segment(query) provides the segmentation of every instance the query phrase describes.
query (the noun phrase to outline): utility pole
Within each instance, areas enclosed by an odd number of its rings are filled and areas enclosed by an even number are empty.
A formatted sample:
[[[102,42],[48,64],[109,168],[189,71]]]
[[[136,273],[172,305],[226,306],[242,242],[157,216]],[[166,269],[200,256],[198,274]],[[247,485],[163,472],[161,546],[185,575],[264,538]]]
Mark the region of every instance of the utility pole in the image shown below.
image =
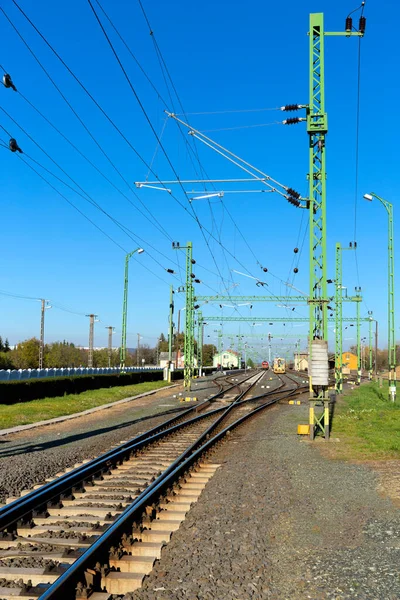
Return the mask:
[[[113,326],[109,326],[105,328],[108,329],[108,364],[109,368],[111,367],[112,349],[113,349],[112,342],[112,336],[115,329]]]
[[[172,284],[170,287],[169,317],[168,343],[168,382],[171,382],[171,376],[172,356],[173,334],[174,322],[173,324],[174,306],[174,296],[173,298],[174,292]]]
[[[195,261],[192,256],[192,242],[187,242],[187,246],[180,246],[179,242],[172,242],[172,248],[178,250],[182,249],[186,250],[186,280],[185,291],[186,295],[185,316],[185,329],[184,352],[184,386],[186,391],[191,391],[191,380],[193,375],[194,367],[194,321],[193,323],[194,311],[193,305],[194,297],[194,287],[192,281],[196,279],[195,275],[192,271],[192,267]]]
[[[361,381],[361,333],[360,310],[360,302],[356,302],[356,327],[357,349],[357,385],[360,385]],[[355,287],[356,296],[360,296],[361,291],[361,287]]]
[[[39,359],[39,369],[43,369],[44,351],[44,337],[45,315],[45,311],[51,308],[46,299],[41,299],[41,321],[40,336]]]
[[[365,29],[365,17],[360,18],[359,31],[353,33],[351,19],[346,19],[346,32],[324,32],[323,13],[311,13],[309,37],[310,41],[309,105],[307,109],[307,131],[309,138],[309,243],[310,256],[309,327],[310,338],[309,342],[310,402],[309,416],[310,438],[314,438],[319,429],[327,440],[330,432],[329,419],[328,374],[328,333],[327,310],[328,299],[327,295],[326,260],[326,158],[325,153],[328,122],[325,107],[324,39],[326,35],[363,37]],[[316,415],[316,405],[323,403],[323,415]]]
[[[141,337],[139,333],[137,333],[137,367],[141,366],[140,365],[139,362],[139,358],[140,342],[140,337]]]
[[[120,365],[122,372],[125,368],[126,356],[126,348],[127,326],[128,295],[128,287],[129,265],[129,261],[132,256],[136,253],[140,254],[144,252],[143,248],[138,248],[133,251],[126,254],[125,260],[124,279],[124,294],[123,299],[122,322],[122,335],[120,355]]]
[[[89,340],[88,361],[88,368],[92,368],[93,366],[93,357],[94,335],[94,327],[95,319],[96,319],[98,315],[92,314],[87,314],[89,315],[85,315],[90,318],[89,331]]]

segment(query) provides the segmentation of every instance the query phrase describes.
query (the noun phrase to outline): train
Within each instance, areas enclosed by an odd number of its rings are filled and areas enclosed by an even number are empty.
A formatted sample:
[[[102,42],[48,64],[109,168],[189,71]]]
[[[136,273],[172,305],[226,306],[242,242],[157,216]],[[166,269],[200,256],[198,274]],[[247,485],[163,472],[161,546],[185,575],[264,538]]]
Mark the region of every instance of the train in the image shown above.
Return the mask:
[[[267,361],[263,361],[261,365],[262,369],[266,369],[267,371],[269,368],[269,362]]]
[[[284,358],[282,358],[278,357],[274,359],[273,370],[274,373],[281,374],[286,372],[286,362]]]

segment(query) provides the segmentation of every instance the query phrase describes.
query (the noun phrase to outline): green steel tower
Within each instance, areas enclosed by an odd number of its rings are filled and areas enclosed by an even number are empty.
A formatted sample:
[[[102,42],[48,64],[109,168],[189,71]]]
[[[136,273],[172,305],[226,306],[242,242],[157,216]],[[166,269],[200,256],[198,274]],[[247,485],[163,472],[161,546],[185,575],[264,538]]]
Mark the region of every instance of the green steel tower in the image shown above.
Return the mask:
[[[373,313],[372,311],[368,311],[369,323],[369,361],[368,376],[369,380],[372,380],[373,364],[372,339],[373,339],[372,324],[374,320],[373,317]],[[375,359],[376,361],[376,356]]]
[[[361,324],[360,317],[361,319],[360,310],[360,302],[357,302],[356,307],[356,329],[357,351],[357,385],[361,385]],[[361,289],[360,287],[355,287],[356,297],[360,297]]]
[[[192,266],[195,262],[192,256],[192,242],[187,242],[187,246],[180,246],[179,242],[172,242],[172,248],[176,250],[186,250],[186,278],[185,293],[186,297],[185,312],[185,328],[184,351],[184,387],[186,391],[191,391],[191,382],[194,371],[194,287],[192,281],[196,278],[192,270]]]
[[[313,352],[317,351],[318,343],[325,342],[327,356],[328,328],[327,313],[326,244],[326,135],[328,131],[328,122],[325,110],[324,51],[324,35],[364,36],[365,20],[360,25],[360,31],[353,32],[346,22],[346,32],[324,32],[323,13],[310,13],[310,22],[309,105],[307,111],[307,130],[309,137],[309,228],[310,274],[309,301],[310,305],[309,326],[310,337],[309,342],[310,386],[310,410],[309,419],[311,440],[320,429],[327,439],[329,435],[329,411],[328,382],[324,377],[317,379],[312,377]],[[316,415],[315,408],[317,403],[323,402],[323,415]]]

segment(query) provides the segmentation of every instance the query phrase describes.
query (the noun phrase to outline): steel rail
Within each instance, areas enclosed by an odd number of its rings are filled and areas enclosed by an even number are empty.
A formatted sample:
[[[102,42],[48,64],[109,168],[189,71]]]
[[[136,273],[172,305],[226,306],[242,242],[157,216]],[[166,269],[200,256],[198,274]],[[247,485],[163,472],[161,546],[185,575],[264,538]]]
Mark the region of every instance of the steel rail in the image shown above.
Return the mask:
[[[277,399],[272,399],[257,407],[247,414],[239,418],[208,440],[211,428],[204,432],[196,442],[171,464],[169,468],[136,498],[133,502],[95,542],[41,595],[39,600],[57,600],[61,598],[72,598],[78,584],[82,580],[84,571],[92,568],[97,564],[103,565],[109,561],[109,550],[111,546],[118,547],[124,534],[132,530],[133,523],[140,521],[146,506],[154,504],[171,486],[181,476],[208,451],[230,431],[265,408],[277,402]],[[288,392],[283,391],[279,393],[291,395],[297,391],[298,385],[295,389]],[[235,405],[236,401],[228,408],[229,413]],[[205,442],[200,446],[196,448],[201,443],[200,439]],[[213,424],[214,429],[218,424]],[[244,391],[240,396],[245,395]],[[253,386],[259,381],[258,379]],[[268,391],[264,396],[268,395]]]
[[[109,471],[112,466],[122,461],[134,451],[139,450],[148,444],[152,443],[185,427],[196,423],[203,419],[210,417],[227,409],[224,407],[218,408],[178,424],[172,425],[175,421],[180,420],[187,415],[210,401],[210,398],[200,405],[193,407],[123,444],[105,453],[85,464],[67,473],[21,497],[0,509],[0,532],[6,531],[10,533],[16,528],[16,523],[21,520],[29,520],[33,511],[45,511],[48,504],[60,501],[61,496],[65,497],[72,494],[78,488],[97,476]],[[218,397],[232,388],[237,387],[238,383],[234,383],[228,390],[223,390],[214,395],[212,399]],[[253,374],[240,382],[243,383],[255,375]]]

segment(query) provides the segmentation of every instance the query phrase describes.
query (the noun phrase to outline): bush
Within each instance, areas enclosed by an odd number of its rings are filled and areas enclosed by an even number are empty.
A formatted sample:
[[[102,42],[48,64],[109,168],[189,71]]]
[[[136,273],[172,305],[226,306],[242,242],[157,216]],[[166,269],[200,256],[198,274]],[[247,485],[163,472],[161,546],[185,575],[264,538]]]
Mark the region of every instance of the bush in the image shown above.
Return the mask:
[[[71,377],[60,377],[41,379],[35,379],[23,381],[14,381],[0,382],[0,404],[10,404],[45,398],[46,397],[56,397],[71,394],[79,394],[84,391],[117,386],[123,386],[141,383],[148,381],[159,381],[163,379],[163,371],[144,371],[130,373],[116,374],[86,375]],[[173,380],[182,378],[183,374],[180,370],[173,373]]]

